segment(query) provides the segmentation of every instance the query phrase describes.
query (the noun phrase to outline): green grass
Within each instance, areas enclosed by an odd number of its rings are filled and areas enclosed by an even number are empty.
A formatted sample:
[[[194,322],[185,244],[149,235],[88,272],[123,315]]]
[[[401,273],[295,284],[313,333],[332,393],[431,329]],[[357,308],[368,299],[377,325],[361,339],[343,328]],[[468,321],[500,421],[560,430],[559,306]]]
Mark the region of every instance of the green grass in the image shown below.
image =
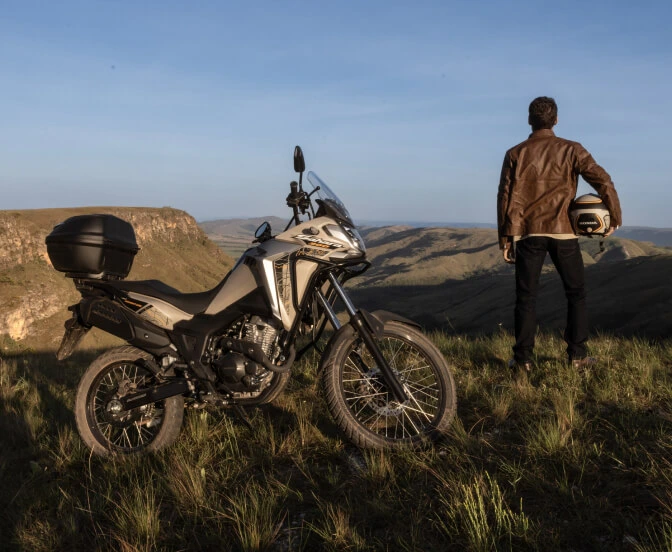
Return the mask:
[[[448,439],[423,452],[360,451],[343,440],[329,417],[320,393],[315,356],[299,364],[286,394],[275,404],[250,411],[252,432],[227,411],[188,411],[180,438],[170,450],[144,457],[103,459],[91,456],[76,434],[72,408],[76,383],[95,352],[83,352],[61,365],[41,354],[5,357],[0,366],[0,536],[3,550],[49,551],[54,550],[403,550],[601,550],[672,551],[672,342],[597,336],[590,344],[602,362],[588,373],[575,373],[563,363],[564,342],[556,335],[539,336],[535,371],[518,377],[505,368],[513,339],[503,331],[490,336],[472,337],[435,334],[431,337],[454,366],[459,401],[458,414]]]

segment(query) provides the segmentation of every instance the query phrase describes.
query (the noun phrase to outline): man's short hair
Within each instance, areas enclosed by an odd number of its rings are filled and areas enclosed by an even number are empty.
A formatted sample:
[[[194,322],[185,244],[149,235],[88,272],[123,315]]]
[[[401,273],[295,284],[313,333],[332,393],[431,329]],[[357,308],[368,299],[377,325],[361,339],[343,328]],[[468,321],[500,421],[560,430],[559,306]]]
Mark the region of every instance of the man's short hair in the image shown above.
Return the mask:
[[[529,117],[528,121],[533,130],[548,129],[552,128],[556,124],[557,118],[557,104],[553,98],[542,96],[534,99],[529,106]]]

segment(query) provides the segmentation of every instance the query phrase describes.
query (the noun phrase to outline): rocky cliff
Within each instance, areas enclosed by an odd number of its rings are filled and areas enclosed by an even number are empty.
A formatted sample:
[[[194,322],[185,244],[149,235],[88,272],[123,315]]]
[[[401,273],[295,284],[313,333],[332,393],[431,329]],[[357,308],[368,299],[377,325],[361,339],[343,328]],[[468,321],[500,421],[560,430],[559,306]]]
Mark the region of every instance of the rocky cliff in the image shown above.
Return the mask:
[[[52,268],[46,250],[45,239],[55,225],[72,216],[93,213],[109,213],[130,222],[135,230],[140,252],[136,255],[129,279],[159,279],[185,292],[208,289],[220,281],[232,265],[232,260],[211,242],[189,214],[172,208],[146,208],[92,207],[85,208],[12,211],[0,211],[0,336],[41,349],[54,348],[62,331],[62,323],[68,317],[67,306],[77,301],[78,296],[71,281]]]

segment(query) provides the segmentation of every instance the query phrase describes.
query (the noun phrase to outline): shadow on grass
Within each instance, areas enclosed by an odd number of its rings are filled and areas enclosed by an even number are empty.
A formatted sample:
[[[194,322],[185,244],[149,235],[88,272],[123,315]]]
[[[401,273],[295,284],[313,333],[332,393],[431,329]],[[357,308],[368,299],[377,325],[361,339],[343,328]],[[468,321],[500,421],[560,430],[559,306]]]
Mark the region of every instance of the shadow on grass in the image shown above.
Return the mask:
[[[307,446],[298,453],[272,455],[268,441],[243,430],[239,434],[241,445],[235,459],[243,466],[213,492],[217,511],[227,504],[220,493],[243,495],[252,476],[262,487],[268,482],[283,482],[284,494],[278,503],[289,511],[285,527],[315,525],[317,529],[303,540],[313,550],[328,542],[333,528],[325,523],[342,510],[344,526],[357,529],[373,549],[468,550],[468,514],[461,513],[456,526],[447,530],[437,526],[437,519],[463,506],[453,497],[454,490],[478,488],[490,476],[499,483],[505,504],[515,512],[524,511],[533,525],[515,544],[517,549],[578,550],[632,550],[631,541],[650,544],[646,530],[657,531],[669,517],[667,506],[672,496],[672,471],[669,457],[672,422],[665,417],[669,412],[670,355],[656,351],[660,376],[645,386],[639,375],[648,373],[637,358],[652,354],[639,343],[624,349],[607,349],[610,336],[597,336],[595,342],[613,357],[612,364],[604,364],[588,378],[573,374],[562,364],[564,345],[555,335],[552,345],[540,338],[539,382],[519,386],[493,351],[500,341],[460,345],[460,354],[469,357],[469,368],[457,368],[458,408],[455,433],[437,447],[439,453],[430,452],[357,456],[363,467],[354,470],[348,460],[357,453],[333,446]],[[98,527],[115,527],[105,513],[110,500],[87,506],[91,521],[74,506],[81,526],[69,533],[58,531],[61,493],[82,496],[83,462],[77,461],[48,481],[49,475],[35,473],[30,461],[40,464],[55,453],[57,432],[75,428],[70,408],[75,387],[87,363],[99,352],[86,352],[61,365],[49,355],[17,355],[4,361],[12,365],[10,381],[18,390],[7,395],[4,367],[0,399],[0,505],[4,513],[0,525],[4,549],[27,549],[26,541],[16,541],[16,530],[48,520],[57,549],[90,549],[100,546]],[[233,532],[231,522],[205,515],[209,502],[199,509],[174,511],[179,501],[169,483],[172,475],[163,462],[174,450],[148,463],[126,464],[127,482],[105,460],[92,462],[91,486],[102,495],[110,487],[123,496],[131,495],[138,467],[147,466],[149,476],[157,480],[156,494],[165,507],[158,514],[167,531],[160,544],[172,549],[225,547]],[[280,442],[297,431],[302,423],[314,424],[330,441],[343,437],[321,404],[307,417],[290,408],[268,405],[249,410],[254,423],[271,425]],[[511,549],[506,535],[495,532],[492,496],[484,502],[483,512],[500,549]],[[315,377],[308,373],[293,391],[296,400],[321,401],[311,387]],[[37,433],[28,407],[38,410],[45,421]],[[475,380],[469,393],[459,383],[468,374]],[[184,461],[197,463],[199,454],[184,456]],[[506,406],[507,414],[497,416],[496,407]],[[300,473],[296,466],[298,456],[305,460]],[[351,534],[348,543],[359,542]]]
[[[61,434],[76,431],[71,399],[78,380],[85,367],[98,352],[79,352],[66,362],[58,364],[53,353],[25,353],[5,354],[0,360],[0,508],[1,514],[0,527],[4,536],[2,545],[9,548],[17,546],[16,531],[24,516],[24,509],[29,503],[22,495],[31,493],[30,488],[39,484],[45,476],[45,466],[52,462],[53,445]]]

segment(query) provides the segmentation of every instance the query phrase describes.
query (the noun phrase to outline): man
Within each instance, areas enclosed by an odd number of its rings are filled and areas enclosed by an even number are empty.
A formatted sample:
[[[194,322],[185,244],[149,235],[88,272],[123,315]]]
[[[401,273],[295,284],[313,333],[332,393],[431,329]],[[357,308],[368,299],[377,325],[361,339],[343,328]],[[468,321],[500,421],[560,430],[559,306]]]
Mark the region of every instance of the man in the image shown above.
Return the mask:
[[[548,252],[562,280],[568,304],[567,321],[564,337],[567,344],[568,362],[578,369],[595,361],[587,356],[588,325],[584,279],[584,267],[581,252],[569,218],[570,205],[576,194],[579,174],[595,189],[610,212],[611,222],[607,236],[621,225],[621,211],[618,196],[609,175],[579,143],[556,137],[552,129],[558,123],[556,102],[550,97],[538,97],[530,103],[528,122],[533,130],[528,139],[507,151],[503,163],[497,201],[499,241],[506,262],[515,263],[516,285],[514,366],[525,371],[531,370],[536,328],[536,302],[539,280],[545,256]]]

